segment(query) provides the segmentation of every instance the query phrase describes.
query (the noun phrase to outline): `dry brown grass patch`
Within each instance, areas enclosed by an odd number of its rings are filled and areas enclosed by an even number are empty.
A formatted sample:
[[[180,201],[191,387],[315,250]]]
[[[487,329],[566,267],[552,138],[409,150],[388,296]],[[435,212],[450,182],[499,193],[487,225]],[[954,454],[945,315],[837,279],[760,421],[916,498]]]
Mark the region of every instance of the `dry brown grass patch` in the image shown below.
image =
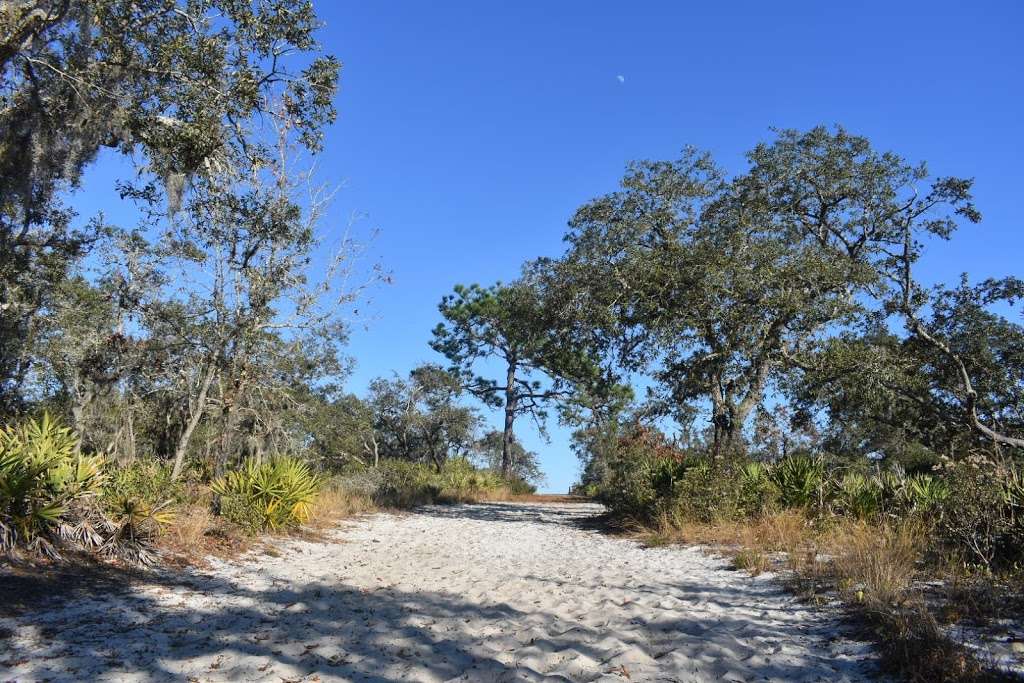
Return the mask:
[[[207,501],[199,500],[182,507],[176,510],[173,520],[162,529],[158,539],[158,548],[163,554],[167,563],[173,566],[204,565],[206,556],[234,557],[249,549],[252,543],[252,539],[240,531],[236,526],[213,514]]]
[[[771,570],[772,564],[769,558],[761,552],[747,549],[742,549],[737,552],[733,558],[733,567],[739,570],[744,570],[755,576]]]
[[[339,520],[368,512],[374,511],[376,507],[372,500],[367,496],[350,492],[337,487],[328,487],[318,495],[313,507],[307,526],[316,530],[321,530],[331,526]]]
[[[849,524],[839,529],[834,544],[837,550],[833,563],[840,587],[849,599],[875,609],[885,609],[902,606],[917,572],[917,563],[921,558],[927,541],[920,527],[911,523],[871,525],[862,522]]]
[[[202,544],[207,532],[213,527],[214,517],[207,505],[191,505],[176,513],[172,521],[163,531],[163,545],[180,550],[193,548]]]
[[[752,523],[745,525],[743,541],[745,545],[755,547],[768,552],[779,551],[789,553],[795,553],[807,546],[813,536],[813,530],[810,526],[806,517],[802,512],[790,510],[764,515]]]

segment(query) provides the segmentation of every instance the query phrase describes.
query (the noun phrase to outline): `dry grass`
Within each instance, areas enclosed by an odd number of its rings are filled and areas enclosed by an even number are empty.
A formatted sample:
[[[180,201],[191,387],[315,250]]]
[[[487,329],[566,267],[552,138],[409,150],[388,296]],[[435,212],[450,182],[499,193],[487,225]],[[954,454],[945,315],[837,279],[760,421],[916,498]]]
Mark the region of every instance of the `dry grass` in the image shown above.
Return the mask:
[[[923,555],[926,539],[921,528],[912,523],[872,525],[860,522],[839,528],[832,542],[836,549],[833,570],[847,599],[864,605],[870,609],[886,611],[894,607],[902,607],[908,599],[909,590],[917,573],[917,565]]]
[[[673,521],[664,513],[654,527],[644,527],[638,524],[633,525],[644,544],[653,547],[675,544],[690,544],[728,548],[742,544],[742,531],[739,524],[726,521],[709,524],[683,521]]]
[[[163,528],[157,540],[158,549],[165,557],[167,563],[174,566],[203,565],[207,556],[226,557],[233,557],[249,549],[252,544],[252,538],[243,533],[234,525],[213,514],[207,501],[197,500],[177,510],[172,521]]]
[[[338,520],[376,510],[376,506],[368,496],[352,493],[337,487],[329,487],[320,493],[314,505],[307,526],[320,531],[335,524]]]
[[[734,567],[754,574],[783,569],[791,589],[805,598],[819,600],[824,594],[839,595],[860,619],[867,634],[879,643],[884,670],[908,681],[999,681],[1011,679],[980,661],[970,650],[946,637],[914,584],[925,551],[928,529],[912,522],[877,524],[838,520],[813,523],[799,511],[785,511],[742,522],[725,521],[709,524],[673,523],[665,516],[652,528],[639,529],[637,535],[649,546],[683,543],[708,546],[732,559]]]
[[[877,635],[882,652],[882,664],[886,671],[904,680],[916,683],[1016,680],[1009,676],[983,665],[967,648],[946,638],[940,629],[933,616],[923,604],[916,600],[900,608],[867,610],[860,614]]]
[[[735,569],[748,571],[753,577],[770,570],[772,566],[770,559],[765,555],[759,551],[746,549],[742,549],[737,552],[733,558],[733,565]]]
[[[193,548],[202,545],[207,532],[214,527],[214,518],[207,505],[192,505],[178,512],[171,523],[164,529],[162,537],[163,545],[170,548],[179,549]]]
[[[193,565],[202,566],[208,556],[224,558],[236,557],[240,554],[260,545],[265,539],[278,534],[265,533],[257,536],[248,535],[238,527],[213,513],[208,497],[197,497],[197,499],[177,510],[172,521],[163,528],[158,539],[158,546],[169,564],[179,566]],[[371,500],[365,496],[351,493],[333,487],[325,489],[317,498],[305,529],[284,533],[315,534],[331,526],[341,519],[376,509]]]
[[[797,552],[800,548],[805,547],[813,536],[813,530],[805,516],[799,512],[790,510],[760,517],[752,524],[745,525],[742,534],[742,542],[746,545],[754,546],[768,552],[775,552],[779,551],[788,553]]]

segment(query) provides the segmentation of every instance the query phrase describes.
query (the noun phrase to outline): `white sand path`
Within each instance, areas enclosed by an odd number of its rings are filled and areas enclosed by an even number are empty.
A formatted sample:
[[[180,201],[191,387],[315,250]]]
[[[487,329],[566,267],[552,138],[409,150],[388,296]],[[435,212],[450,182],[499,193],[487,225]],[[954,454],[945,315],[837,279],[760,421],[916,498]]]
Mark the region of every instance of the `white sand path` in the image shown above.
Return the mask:
[[[134,586],[123,592],[84,598],[57,608],[0,620],[10,637],[0,640],[0,680],[351,681],[730,681],[848,681],[868,679],[875,666],[870,646],[845,639],[835,619],[790,597],[767,576],[751,578],[695,548],[644,549],[632,541],[606,536],[579,523],[601,511],[597,505],[492,504],[424,508],[410,515],[378,514],[361,518],[332,532],[333,542],[284,541],[277,556],[253,555],[172,581]]]

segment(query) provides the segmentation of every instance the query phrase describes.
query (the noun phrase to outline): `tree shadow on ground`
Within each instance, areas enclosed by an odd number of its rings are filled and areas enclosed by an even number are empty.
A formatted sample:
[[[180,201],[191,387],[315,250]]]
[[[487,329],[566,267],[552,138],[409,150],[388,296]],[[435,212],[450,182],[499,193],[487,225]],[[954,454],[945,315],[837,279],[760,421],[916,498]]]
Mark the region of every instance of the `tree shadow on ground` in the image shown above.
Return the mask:
[[[259,590],[211,576],[193,575],[143,586],[134,575],[130,585],[107,592],[105,583],[93,596],[82,597],[60,609],[43,611],[22,619],[18,630],[36,628],[43,650],[19,652],[15,633],[0,664],[0,679],[35,680],[115,679],[141,675],[151,680],[295,680],[316,675],[322,679],[385,683],[414,680],[589,680],[615,671],[617,658],[632,652],[656,668],[663,664],[683,677],[683,656],[689,671],[685,680],[715,680],[733,669],[760,680],[800,680],[816,676],[830,679],[835,675],[826,651],[767,658],[781,651],[787,638],[765,624],[729,617],[726,611],[711,620],[682,616],[668,620],[632,619],[629,629],[615,633],[542,610],[525,612],[503,603],[479,604],[442,591],[409,593],[387,588],[364,590],[340,582],[282,585],[270,580]],[[581,675],[548,677],[552,667],[570,667],[576,659]],[[727,607],[736,605],[737,596],[726,591],[713,597]],[[740,659],[756,660],[757,649],[737,643],[740,635],[744,643],[761,644],[765,656],[751,665]],[[709,596],[716,590],[694,585],[693,589]],[[192,608],[178,606],[187,593]]]
[[[0,561],[0,617],[13,617],[30,611],[56,607],[67,602],[105,595],[125,592],[135,584],[147,585],[163,581],[173,581],[173,574],[119,566],[98,560],[92,555],[82,554],[69,557],[59,562]]]

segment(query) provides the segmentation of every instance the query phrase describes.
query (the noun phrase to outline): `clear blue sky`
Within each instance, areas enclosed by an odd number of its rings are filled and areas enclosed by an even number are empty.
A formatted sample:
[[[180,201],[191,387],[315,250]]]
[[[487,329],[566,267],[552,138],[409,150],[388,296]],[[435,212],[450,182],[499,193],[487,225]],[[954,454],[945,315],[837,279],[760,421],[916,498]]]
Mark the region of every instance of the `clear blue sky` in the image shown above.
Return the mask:
[[[456,282],[486,284],[515,277],[523,260],[560,253],[565,222],[584,200],[613,189],[628,159],[673,157],[686,143],[711,150],[728,168],[739,169],[743,152],[769,135],[768,128],[840,123],[913,160],[927,160],[934,173],[973,176],[984,221],[949,244],[931,248],[923,265],[927,278],[952,280],[965,270],[975,277],[1020,272],[1024,141],[1024,4],[1016,2],[793,3],[573,2],[314,2],[326,24],[320,36],[326,48],[344,61],[338,122],[329,133],[321,178],[346,183],[336,202],[337,214],[364,213],[363,227],[382,229],[372,251],[394,275],[394,285],[375,291],[369,328],[354,331],[350,351],[358,363],[349,388],[360,393],[371,378],[440,358],[427,347],[440,299]],[[578,473],[566,432],[553,425],[551,444],[542,443],[524,421],[520,438],[540,454],[550,490],[565,491]]]
[[[393,2],[339,3],[320,0],[324,45],[344,61],[338,123],[329,137],[324,173],[347,180],[338,207],[367,213],[366,225],[382,228],[373,250],[394,273],[394,285],[376,292],[370,329],[354,333],[350,350],[359,363],[350,386],[359,391],[370,378],[438,358],[427,346],[439,299],[455,282],[490,282],[514,277],[524,259],[559,253],[566,220],[587,199],[614,188],[628,159],[673,157],[686,143],[712,150],[722,163],[737,169],[744,151],[768,135],[768,128],[840,123],[913,160],[927,160],[934,173],[974,176],[983,223],[926,255],[926,275],[950,280],[965,270],[978,277],[1020,272],[1024,242],[1019,201],[1024,189],[1024,4],[1014,2],[970,3],[919,3]],[[551,444],[544,444],[525,423],[521,438],[541,454],[550,490],[565,490],[578,473],[565,430],[553,429]]]

